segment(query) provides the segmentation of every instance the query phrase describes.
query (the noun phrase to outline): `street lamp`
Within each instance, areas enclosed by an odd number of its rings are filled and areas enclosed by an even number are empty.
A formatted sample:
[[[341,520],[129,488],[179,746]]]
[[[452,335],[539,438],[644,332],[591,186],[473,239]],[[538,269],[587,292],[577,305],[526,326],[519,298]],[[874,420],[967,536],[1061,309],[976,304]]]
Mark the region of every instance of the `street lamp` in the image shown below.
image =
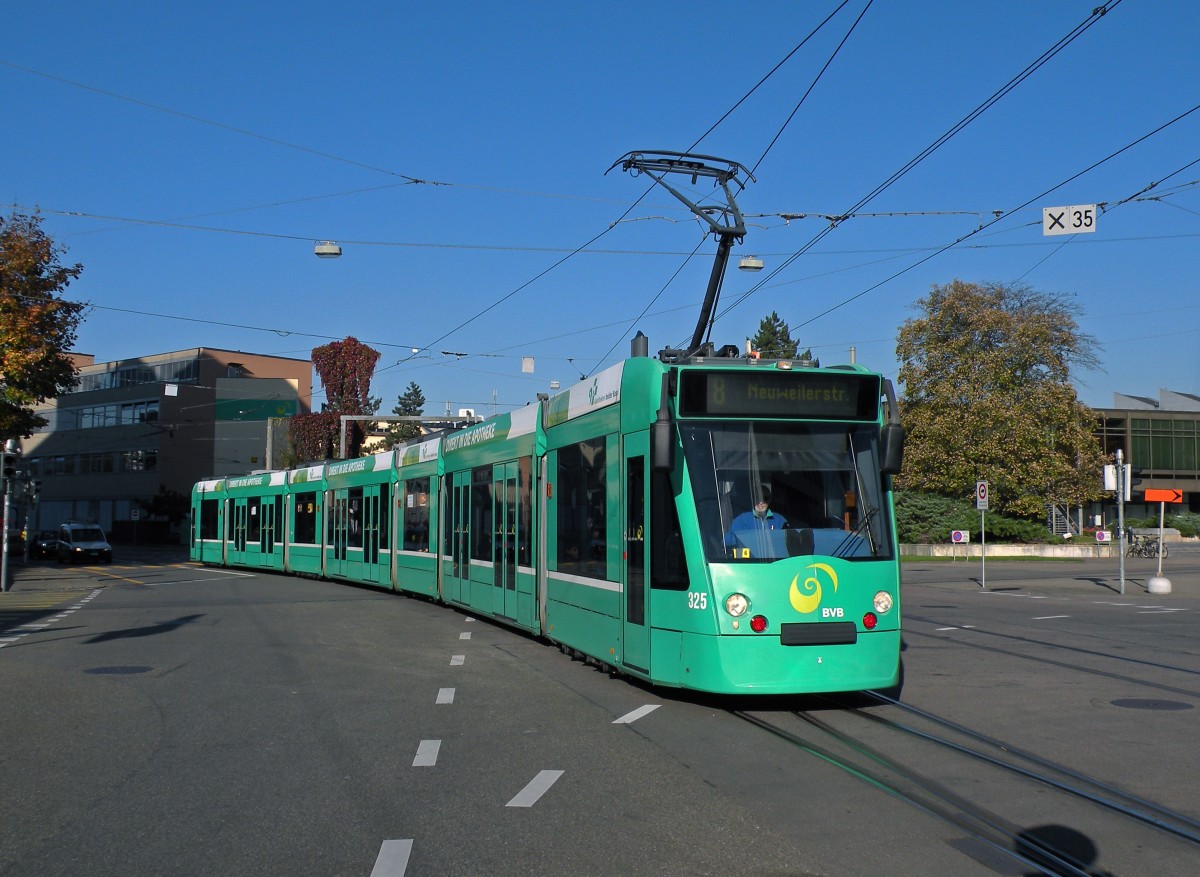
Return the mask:
[[[742,256],[738,266],[740,270],[751,272],[761,271],[764,266],[763,260],[756,256]]]
[[[314,254],[320,258],[329,259],[341,257],[342,249],[337,243],[330,241],[321,241],[314,245]]]

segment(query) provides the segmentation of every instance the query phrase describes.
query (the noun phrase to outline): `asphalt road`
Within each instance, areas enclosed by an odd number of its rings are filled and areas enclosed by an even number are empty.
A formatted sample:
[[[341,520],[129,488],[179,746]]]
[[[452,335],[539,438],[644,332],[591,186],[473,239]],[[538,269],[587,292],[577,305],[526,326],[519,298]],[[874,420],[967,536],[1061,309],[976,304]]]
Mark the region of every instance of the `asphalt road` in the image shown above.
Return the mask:
[[[979,851],[958,827],[737,717],[745,702],[712,701],[616,680],[526,636],[423,601],[320,581],[203,568],[148,554],[139,561],[100,567],[22,567],[12,593],[0,595],[0,867],[2,875],[415,875],[446,874],[951,875],[1044,873]],[[1200,819],[1194,781],[1200,653],[1193,623],[1200,608],[1200,555],[1178,550],[1163,563],[1174,592],[1151,596],[1143,588],[1156,563],[1128,560],[1125,597],[1120,595],[1115,562],[988,562],[986,590],[978,587],[978,562],[905,565],[905,701]],[[1147,843],[1122,828],[1085,830],[1091,857],[1079,874],[1132,874]],[[981,806],[1015,808],[1017,824],[1043,824],[1036,793],[981,790],[974,767],[939,780],[986,800]],[[769,714],[841,716],[840,707],[819,699],[751,703]],[[1158,874],[1179,855],[1163,840]],[[915,743],[890,743],[903,757]]]

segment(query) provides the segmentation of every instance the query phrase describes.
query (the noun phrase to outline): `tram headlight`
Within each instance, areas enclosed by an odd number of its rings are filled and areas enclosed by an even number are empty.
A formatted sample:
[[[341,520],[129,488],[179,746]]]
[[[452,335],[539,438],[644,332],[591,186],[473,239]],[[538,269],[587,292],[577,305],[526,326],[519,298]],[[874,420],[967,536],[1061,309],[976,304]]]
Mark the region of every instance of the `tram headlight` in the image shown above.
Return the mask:
[[[736,618],[741,616],[747,612],[750,606],[750,602],[746,596],[740,593],[733,593],[726,598],[725,603],[725,609],[728,614]]]
[[[885,614],[889,612],[893,605],[893,599],[890,593],[886,591],[878,591],[874,597],[873,604],[876,611],[880,614]]]

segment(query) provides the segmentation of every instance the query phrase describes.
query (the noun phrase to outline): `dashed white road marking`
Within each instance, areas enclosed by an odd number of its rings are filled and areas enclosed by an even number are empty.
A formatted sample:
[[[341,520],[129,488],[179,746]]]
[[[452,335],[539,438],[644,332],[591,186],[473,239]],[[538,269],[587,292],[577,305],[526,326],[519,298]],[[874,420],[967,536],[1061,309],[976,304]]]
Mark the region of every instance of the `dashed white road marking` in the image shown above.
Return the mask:
[[[459,640],[471,640],[471,632],[462,632],[459,636]]]
[[[371,873],[371,877],[401,877],[405,874],[412,849],[413,842],[410,838],[403,840],[387,840],[383,842],[375,864]]]
[[[520,807],[525,808],[532,807],[565,772],[561,770],[542,770],[522,791],[507,803],[505,807]]]
[[[465,660],[465,655],[452,655],[450,662],[450,666],[460,666],[464,664]]]
[[[648,704],[638,708],[628,713],[613,721],[613,724],[631,723],[641,718],[659,708],[660,704]]]
[[[1058,619],[1069,618],[1072,616],[1066,615],[1053,615],[1051,616],[1047,616],[1033,617],[1032,621],[1033,620],[1051,620]]]
[[[436,700],[436,704],[450,704],[454,702],[455,692],[455,688],[441,688],[438,692]]]
[[[422,740],[419,744],[416,755],[412,764],[413,767],[428,767],[435,766],[440,750],[441,740]]]

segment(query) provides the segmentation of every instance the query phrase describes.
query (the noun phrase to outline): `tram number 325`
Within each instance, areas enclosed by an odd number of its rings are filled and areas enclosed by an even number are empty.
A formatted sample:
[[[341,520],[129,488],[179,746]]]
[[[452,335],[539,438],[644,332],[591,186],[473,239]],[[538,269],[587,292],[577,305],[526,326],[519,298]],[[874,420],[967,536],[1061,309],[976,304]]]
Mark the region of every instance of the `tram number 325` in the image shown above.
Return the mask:
[[[707,609],[707,594],[703,592],[688,592],[688,609],[703,610]]]

